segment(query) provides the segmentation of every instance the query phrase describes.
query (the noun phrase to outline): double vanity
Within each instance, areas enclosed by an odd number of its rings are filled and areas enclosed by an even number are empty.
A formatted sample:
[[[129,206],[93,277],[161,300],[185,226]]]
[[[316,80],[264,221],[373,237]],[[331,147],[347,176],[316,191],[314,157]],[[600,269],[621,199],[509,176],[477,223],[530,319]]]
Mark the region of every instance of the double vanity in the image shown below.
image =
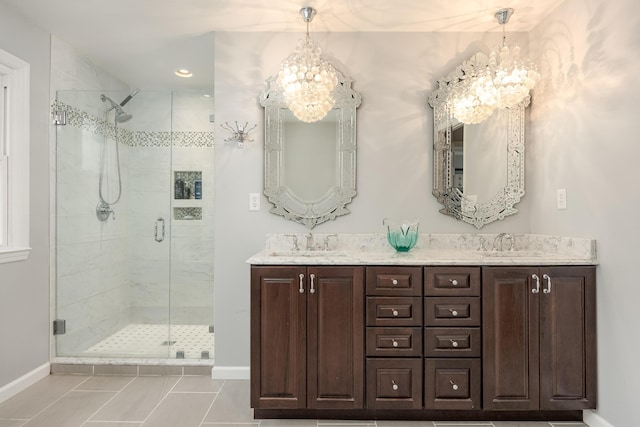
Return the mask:
[[[251,402],[256,418],[424,419],[433,420],[582,420],[582,410],[596,407],[595,242],[591,240],[535,235],[492,235],[488,234],[420,235],[416,248],[401,254],[389,246],[384,235],[299,235],[267,235],[266,249],[247,260],[251,265]]]

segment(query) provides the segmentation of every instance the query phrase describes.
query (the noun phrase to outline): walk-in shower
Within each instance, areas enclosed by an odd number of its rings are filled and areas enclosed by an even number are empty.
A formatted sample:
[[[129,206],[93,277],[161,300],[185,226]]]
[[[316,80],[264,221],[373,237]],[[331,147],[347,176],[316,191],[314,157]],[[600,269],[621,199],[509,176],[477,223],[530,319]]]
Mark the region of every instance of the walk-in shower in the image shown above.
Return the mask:
[[[122,359],[186,359],[211,362],[214,355],[213,304],[213,124],[208,119],[213,113],[213,99],[198,91],[136,91],[59,91],[53,107],[66,112],[67,124],[56,127],[56,221],[55,306],[56,318],[65,324],[64,333],[55,337],[56,358]],[[179,199],[173,190],[179,180],[186,189],[200,181],[202,199],[195,199],[194,191],[181,193]],[[99,200],[97,209],[95,203],[96,192]]]

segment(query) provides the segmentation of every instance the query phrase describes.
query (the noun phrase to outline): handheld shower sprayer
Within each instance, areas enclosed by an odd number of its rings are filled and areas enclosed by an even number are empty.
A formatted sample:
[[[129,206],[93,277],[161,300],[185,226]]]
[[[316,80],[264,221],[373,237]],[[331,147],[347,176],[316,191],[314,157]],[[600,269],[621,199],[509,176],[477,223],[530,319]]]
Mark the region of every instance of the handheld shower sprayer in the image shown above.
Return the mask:
[[[131,119],[132,115],[123,111],[122,107],[130,101],[141,89],[135,89],[119,104],[115,103],[112,99],[102,93],[101,98],[102,102],[108,102],[112,106],[108,111],[115,109],[115,121],[119,123],[123,123]]]
[[[128,103],[140,90],[139,88],[135,88],[120,104],[121,108],[122,107]]]

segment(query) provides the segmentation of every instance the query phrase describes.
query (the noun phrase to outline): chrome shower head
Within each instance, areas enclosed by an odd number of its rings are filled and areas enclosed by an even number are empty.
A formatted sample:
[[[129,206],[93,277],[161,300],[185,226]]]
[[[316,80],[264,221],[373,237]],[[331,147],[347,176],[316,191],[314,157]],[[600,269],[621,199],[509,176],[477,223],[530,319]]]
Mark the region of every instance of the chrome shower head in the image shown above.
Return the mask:
[[[115,121],[119,123],[123,123],[131,119],[132,115],[124,111],[120,105],[116,103],[110,98],[102,93],[101,98],[102,102],[110,102],[111,107],[108,111],[112,109],[116,109],[115,117]]]

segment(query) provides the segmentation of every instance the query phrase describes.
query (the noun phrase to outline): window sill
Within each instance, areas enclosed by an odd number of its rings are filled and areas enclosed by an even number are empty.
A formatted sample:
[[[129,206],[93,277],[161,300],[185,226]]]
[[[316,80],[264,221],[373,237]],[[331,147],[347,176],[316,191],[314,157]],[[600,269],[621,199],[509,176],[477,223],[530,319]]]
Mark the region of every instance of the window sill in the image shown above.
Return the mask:
[[[13,262],[22,261],[26,260],[30,254],[31,248],[10,248],[6,249],[0,249],[0,264]]]

